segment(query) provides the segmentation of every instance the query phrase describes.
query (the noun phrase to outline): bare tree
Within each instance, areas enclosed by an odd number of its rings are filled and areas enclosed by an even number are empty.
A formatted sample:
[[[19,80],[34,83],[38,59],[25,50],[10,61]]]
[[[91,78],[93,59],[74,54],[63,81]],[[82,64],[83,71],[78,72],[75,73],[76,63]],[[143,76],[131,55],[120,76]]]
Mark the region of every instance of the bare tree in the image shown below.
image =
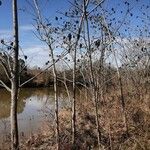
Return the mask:
[[[90,36],[89,23],[88,21],[86,1],[84,0],[84,7],[85,19],[87,34],[88,47],[87,48],[89,59],[90,77],[92,92],[92,98],[94,103],[95,111],[95,118],[96,122],[97,134],[98,144],[99,150],[101,149],[100,143],[101,135],[99,123],[98,110],[98,103],[96,93],[97,95],[96,81],[95,83],[94,74],[93,66],[92,53],[91,47]]]
[[[13,68],[11,80],[11,143],[11,148],[14,149],[19,149],[18,129],[17,116],[17,109],[18,95],[18,91],[19,75],[19,63],[18,59],[19,53],[19,44],[18,27],[18,19],[17,4],[17,0],[13,0],[12,2],[13,10],[13,18],[14,34],[14,40],[13,51],[14,49],[13,56]]]
[[[6,45],[7,47],[7,49],[11,49],[12,53],[12,58],[7,52],[3,52],[0,57],[0,63],[4,70],[11,84],[11,88],[6,85],[1,79],[0,81],[0,85],[7,89],[11,94],[11,109],[10,113],[11,131],[11,149],[14,150],[19,149],[19,142],[18,131],[17,112],[18,93],[19,85],[19,48],[19,44],[18,25],[18,21],[17,0],[12,0],[12,4],[13,24],[14,40],[10,45],[10,46],[7,45],[4,40],[1,40],[1,44]]]
[[[84,10],[83,13],[81,17],[77,33],[77,37],[75,43],[74,50],[73,63],[74,61],[73,70],[73,93],[72,108],[72,142],[74,147],[76,143],[75,144],[76,140],[76,63],[77,59],[76,61],[77,57],[76,59],[77,55],[77,48],[80,37],[81,31],[82,31],[82,27],[84,19]]]
[[[50,27],[44,23],[41,15],[40,9],[38,3],[38,1],[37,0],[33,0],[36,12],[37,12],[37,19],[36,19],[38,34],[40,39],[45,42],[48,47],[50,55],[52,60],[53,72],[54,89],[55,108],[55,117],[56,133],[55,131],[56,135],[56,145],[57,145],[56,149],[60,150],[60,141],[59,137],[60,139],[59,126],[59,112],[58,108],[59,110],[58,101],[57,80],[57,75],[56,66],[55,62],[56,64],[54,53],[54,49],[52,47],[54,42],[55,42],[52,36],[52,35],[54,31],[52,27]]]

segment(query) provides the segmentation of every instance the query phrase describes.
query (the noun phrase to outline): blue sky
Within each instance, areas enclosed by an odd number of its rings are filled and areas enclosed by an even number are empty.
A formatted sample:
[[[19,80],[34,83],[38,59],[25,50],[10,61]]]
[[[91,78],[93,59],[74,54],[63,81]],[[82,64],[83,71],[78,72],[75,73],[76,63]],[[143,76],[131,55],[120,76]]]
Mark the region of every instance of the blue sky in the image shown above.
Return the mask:
[[[30,11],[32,12],[31,8],[27,2],[25,1],[27,0],[18,0],[18,4],[19,12],[18,10],[19,16],[19,25],[20,25],[19,29],[20,45],[23,50],[24,54],[29,56],[28,62],[30,65],[31,66],[43,66],[48,59],[48,53],[45,45],[38,40],[33,33],[34,29],[33,25],[34,21],[33,20],[33,16],[27,11]],[[11,40],[12,38],[12,7],[11,2],[13,0],[2,0],[2,4],[0,7],[0,39],[4,39]],[[40,0],[41,8],[43,14],[47,17],[47,16],[53,19],[53,21],[55,17],[53,16],[56,16],[56,11],[61,10],[65,10],[68,6],[66,7],[65,1],[55,0],[49,0],[51,1],[44,0]],[[25,9],[26,11],[22,11]],[[31,0],[28,1],[32,2]]]
[[[20,45],[23,50],[24,54],[29,56],[28,64],[29,62],[30,66],[33,66],[37,65],[39,66],[43,66],[48,59],[48,52],[46,46],[37,39],[33,33],[34,29],[33,25],[31,25],[35,22],[33,20],[33,16],[26,11],[25,12],[22,10],[26,9],[32,12],[31,8],[26,1],[26,0],[18,0],[18,4],[19,12],[18,10],[19,16],[19,21],[20,29],[19,27],[20,39]],[[11,40],[12,38],[12,10],[11,1],[13,0],[2,0],[2,4],[0,7],[0,39],[4,39]],[[64,12],[68,9],[70,5],[67,0],[39,0],[39,1],[41,5],[41,9],[44,16],[51,18],[52,23],[54,22],[55,18],[58,14],[57,15],[56,11],[60,11]],[[137,25],[142,26],[142,22],[135,17],[141,13],[140,8],[143,5],[149,5],[150,7],[150,0],[138,0],[138,5],[136,1],[137,0],[126,0],[134,7],[132,11],[134,16],[132,17],[131,21],[131,25],[132,25],[134,29]],[[114,16],[118,18],[118,20],[120,19],[122,14],[120,14],[120,12],[125,10],[126,9],[124,4],[125,0],[106,0],[105,8],[107,8],[111,11],[112,8],[117,8],[117,12]],[[28,0],[28,1],[32,2],[32,0]],[[148,8],[147,13],[150,13],[150,12],[148,12]],[[120,5],[116,4],[120,3]],[[72,1],[74,0],[69,0]]]

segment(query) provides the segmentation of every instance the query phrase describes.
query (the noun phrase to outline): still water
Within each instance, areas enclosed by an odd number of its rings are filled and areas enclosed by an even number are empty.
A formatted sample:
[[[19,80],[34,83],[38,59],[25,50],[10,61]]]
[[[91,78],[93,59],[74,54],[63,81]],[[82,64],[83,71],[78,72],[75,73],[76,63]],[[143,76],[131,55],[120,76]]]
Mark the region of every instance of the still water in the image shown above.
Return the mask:
[[[42,126],[43,123],[46,118],[46,116],[51,116],[46,114],[53,114],[54,112],[54,93],[52,88],[23,88],[25,89],[21,89],[18,104],[18,121],[19,131],[19,135],[23,134],[25,137],[29,137],[32,133],[35,133],[39,131]],[[10,93],[3,89],[0,89],[0,142],[5,142],[9,136],[10,134]],[[61,89],[59,89],[59,106],[62,107],[68,107],[70,103],[67,94],[65,90]],[[52,116],[51,118],[53,120]]]

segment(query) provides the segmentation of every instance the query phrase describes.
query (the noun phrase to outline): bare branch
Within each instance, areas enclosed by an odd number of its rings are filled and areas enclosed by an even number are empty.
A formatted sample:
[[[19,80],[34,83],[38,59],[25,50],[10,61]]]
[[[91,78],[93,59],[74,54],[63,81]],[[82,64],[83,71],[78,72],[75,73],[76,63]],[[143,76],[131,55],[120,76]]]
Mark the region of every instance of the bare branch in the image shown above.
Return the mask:
[[[88,16],[97,8],[106,0],[101,0],[89,13],[86,15]]]
[[[9,71],[7,67],[3,61],[1,61],[0,64],[3,68],[5,72],[8,79],[11,80],[11,76]]]
[[[11,90],[1,79],[0,82],[0,86],[4,87],[7,91],[11,92]]]
[[[42,71],[34,76],[23,83],[18,87],[20,87],[24,86],[24,85],[33,80],[40,75],[44,73],[44,71],[45,71],[52,67],[54,65],[52,64],[46,68]],[[61,54],[63,55],[54,62],[56,63],[68,54],[68,51],[67,51],[63,54]]]

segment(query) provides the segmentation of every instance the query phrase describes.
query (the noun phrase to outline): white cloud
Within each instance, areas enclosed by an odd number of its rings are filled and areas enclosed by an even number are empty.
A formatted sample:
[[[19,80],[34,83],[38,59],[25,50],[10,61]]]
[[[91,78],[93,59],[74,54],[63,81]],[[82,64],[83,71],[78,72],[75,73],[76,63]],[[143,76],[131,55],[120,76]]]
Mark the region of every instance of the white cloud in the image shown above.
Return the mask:
[[[9,40],[11,37],[12,39],[12,31],[10,30],[0,30],[0,39],[4,39]]]
[[[22,25],[19,27],[20,31],[24,32],[25,31],[33,31],[34,30],[34,26],[32,25]]]
[[[13,34],[13,30],[9,29],[2,29],[4,30],[0,30],[0,39],[3,39],[8,40],[12,39]],[[21,25],[23,26],[19,26],[19,29],[21,33],[24,33],[28,31],[33,31],[34,30],[34,26],[32,25]]]
[[[30,66],[34,67],[32,66],[38,66],[43,67],[45,64],[49,59],[49,55],[48,55],[49,53],[46,47],[42,45],[32,45],[34,46],[27,47],[23,49],[23,53],[28,56],[28,60],[27,62]]]

